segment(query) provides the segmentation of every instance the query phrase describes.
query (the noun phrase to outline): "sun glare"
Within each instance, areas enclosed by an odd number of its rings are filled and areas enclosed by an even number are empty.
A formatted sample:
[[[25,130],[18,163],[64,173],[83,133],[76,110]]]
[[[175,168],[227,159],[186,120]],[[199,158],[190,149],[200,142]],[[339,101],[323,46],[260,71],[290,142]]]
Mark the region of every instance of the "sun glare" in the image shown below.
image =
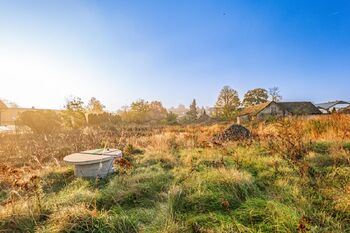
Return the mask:
[[[39,107],[54,107],[61,106],[63,102],[62,96],[68,96],[74,93],[79,93],[83,94],[83,92],[79,91],[79,87],[85,79],[89,78],[88,74],[80,69],[75,69],[73,65],[44,50],[36,49],[9,47],[1,48],[0,59],[0,76],[2,80],[1,91],[1,96],[6,96],[6,98],[13,99],[17,101],[19,105],[23,105],[30,108],[34,102]]]

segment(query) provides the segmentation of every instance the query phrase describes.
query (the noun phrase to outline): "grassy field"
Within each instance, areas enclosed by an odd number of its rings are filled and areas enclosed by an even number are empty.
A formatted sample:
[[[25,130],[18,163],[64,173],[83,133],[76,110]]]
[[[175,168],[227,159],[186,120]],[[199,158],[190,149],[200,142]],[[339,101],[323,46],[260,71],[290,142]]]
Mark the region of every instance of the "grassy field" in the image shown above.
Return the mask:
[[[0,232],[270,232],[350,232],[350,116],[335,115],[316,119],[289,119],[280,121],[258,122],[247,125],[254,135],[251,140],[213,145],[209,142],[212,136],[222,131],[229,124],[155,127],[126,127],[114,130],[88,129],[62,132],[54,135],[5,135],[0,137]],[[62,158],[69,153],[97,147],[117,147],[122,149],[125,155],[123,161],[115,164],[117,172],[105,179],[83,179],[74,177],[73,168],[62,163]]]

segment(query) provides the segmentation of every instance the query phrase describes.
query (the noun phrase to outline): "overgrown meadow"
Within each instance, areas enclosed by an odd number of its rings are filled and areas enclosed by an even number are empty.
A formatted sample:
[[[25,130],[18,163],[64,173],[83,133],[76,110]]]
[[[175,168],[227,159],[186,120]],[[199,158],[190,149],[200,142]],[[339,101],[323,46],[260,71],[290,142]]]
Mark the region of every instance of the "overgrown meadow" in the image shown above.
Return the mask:
[[[330,115],[316,118],[291,118],[249,123],[248,127],[253,134],[251,139],[233,142],[212,143],[211,138],[226,128],[229,123],[158,126],[125,125],[101,129],[97,126],[82,129],[57,131],[51,134],[31,133],[0,136],[0,232],[192,232],[350,232],[350,115]],[[74,178],[73,167],[62,163],[63,156],[82,150],[107,147],[123,149],[124,157],[115,163],[116,173],[104,179]]]

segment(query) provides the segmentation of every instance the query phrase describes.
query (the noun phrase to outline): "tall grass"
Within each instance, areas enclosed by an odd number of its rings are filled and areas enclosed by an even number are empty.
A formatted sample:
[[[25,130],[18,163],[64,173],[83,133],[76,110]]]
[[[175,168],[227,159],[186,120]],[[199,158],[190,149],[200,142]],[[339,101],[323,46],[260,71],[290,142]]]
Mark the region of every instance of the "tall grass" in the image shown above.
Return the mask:
[[[349,207],[350,185],[350,139],[349,130],[350,116],[332,115],[312,119],[292,118],[279,121],[259,122],[257,127],[251,127],[254,138],[249,144],[233,143],[213,147],[208,143],[213,135],[225,128],[225,124],[158,127],[120,126],[106,129],[88,128],[82,130],[62,131],[51,135],[25,134],[0,136],[0,232],[340,232],[350,232],[350,211]],[[63,156],[77,151],[107,146],[123,149],[125,159],[115,165],[116,173],[103,180],[75,178],[72,167],[62,163]]]

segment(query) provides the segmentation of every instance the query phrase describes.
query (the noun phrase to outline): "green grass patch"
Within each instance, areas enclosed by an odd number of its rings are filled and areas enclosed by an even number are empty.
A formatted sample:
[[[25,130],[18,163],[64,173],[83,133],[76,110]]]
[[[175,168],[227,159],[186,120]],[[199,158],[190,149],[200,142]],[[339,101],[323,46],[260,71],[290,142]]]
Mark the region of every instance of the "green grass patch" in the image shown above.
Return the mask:
[[[258,198],[252,198],[243,203],[238,209],[234,211],[234,217],[242,224],[250,228],[255,231],[264,232],[297,232],[298,222],[301,216],[297,212],[296,210],[276,201],[266,200]]]
[[[221,168],[217,169],[213,168],[191,174],[188,178],[182,181],[182,183],[170,193],[173,199],[172,204],[173,204],[172,209],[175,214],[184,214],[190,212],[201,213],[205,213],[209,211],[222,211],[224,212],[238,207],[247,197],[255,195],[257,191],[250,174],[245,172],[241,172],[232,168]]]
[[[130,174],[115,176],[105,188],[101,190],[97,201],[100,208],[110,209],[115,205],[120,205],[126,208],[143,207],[147,208],[155,205],[155,203],[165,199],[164,194],[166,193],[172,179],[172,174],[164,169],[158,164],[158,165],[147,167],[141,167],[136,169]]]
[[[344,143],[317,142],[312,144],[307,155],[294,167],[281,156],[275,155],[257,142],[247,145],[231,145],[215,148],[192,148],[177,147],[175,152],[159,150],[154,152],[146,150],[141,154],[129,153],[132,169],[117,170],[116,174],[101,179],[87,179],[74,177],[72,168],[69,166],[41,173],[40,202],[40,209],[35,195],[31,191],[21,198],[25,190],[19,190],[18,195],[9,186],[0,192],[0,200],[7,200],[10,190],[14,195],[14,202],[0,207],[0,232],[142,232],[146,233],[157,232],[255,232],[297,232],[298,224],[305,224],[313,232],[350,232],[349,186],[350,182],[350,172],[349,155]],[[303,174],[297,169],[305,169]]]
[[[308,149],[316,153],[321,154],[327,154],[331,151],[330,150],[332,144],[327,142],[314,142],[310,144]]]
[[[124,215],[115,214],[110,212],[103,212],[91,210],[82,205],[75,205],[77,206],[67,207],[60,210],[51,215],[49,219],[47,224],[39,231],[44,232],[63,232],[67,233],[80,232],[113,232],[128,233],[137,232],[137,228],[134,222],[126,216]]]

